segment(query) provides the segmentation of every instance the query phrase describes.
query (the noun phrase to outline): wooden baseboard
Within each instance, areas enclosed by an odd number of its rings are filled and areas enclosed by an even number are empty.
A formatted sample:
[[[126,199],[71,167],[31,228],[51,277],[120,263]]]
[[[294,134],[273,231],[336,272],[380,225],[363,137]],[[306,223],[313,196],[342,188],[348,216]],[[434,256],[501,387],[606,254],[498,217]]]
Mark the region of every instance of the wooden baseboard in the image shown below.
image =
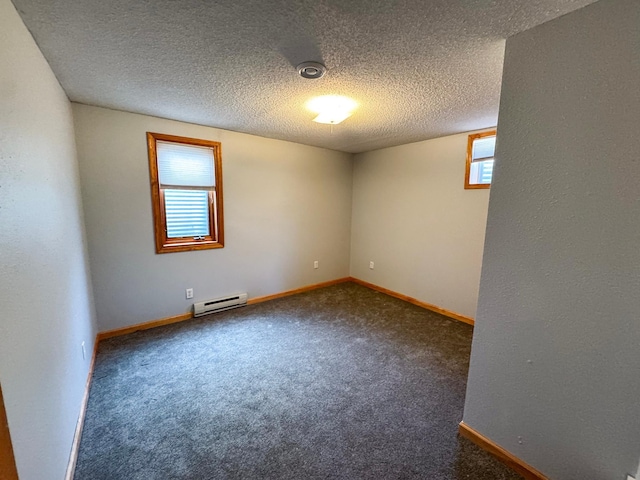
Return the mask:
[[[533,467],[523,461],[467,425],[463,422],[459,423],[459,434],[473,442],[481,448],[494,456],[499,460],[516,472],[528,480],[549,480],[547,477]]]
[[[108,338],[125,335],[138,331],[155,328],[161,326],[184,321],[193,318],[193,314],[191,312],[164,318],[121,328],[98,333],[98,340],[100,341]],[[252,298],[247,301],[247,305],[255,304],[279,298],[309,291],[316,289],[350,281],[351,277],[347,277],[338,279],[302,287],[270,295]]]
[[[8,424],[1,388],[0,389],[0,480],[18,480],[18,474]]]
[[[108,338],[125,335],[138,331],[145,330],[161,326],[184,321],[193,318],[193,314],[191,312],[182,314],[151,321],[117,329],[101,332],[98,335],[98,340],[101,341]]]
[[[270,295],[252,298],[247,301],[248,305],[259,303],[305,292],[350,281],[351,281],[351,277],[346,277],[338,279],[329,281],[298,288]]]
[[[376,285],[359,279],[354,277],[350,277],[350,281],[391,296],[408,302],[421,307],[435,312],[470,325],[474,325],[474,319],[442,308],[399,293]]]
[[[99,340],[98,336],[96,336],[88,373],[78,419],[75,431],[67,469],[65,476],[65,480],[73,480],[77,461],[82,433],[86,412],[89,395],[98,347]]]

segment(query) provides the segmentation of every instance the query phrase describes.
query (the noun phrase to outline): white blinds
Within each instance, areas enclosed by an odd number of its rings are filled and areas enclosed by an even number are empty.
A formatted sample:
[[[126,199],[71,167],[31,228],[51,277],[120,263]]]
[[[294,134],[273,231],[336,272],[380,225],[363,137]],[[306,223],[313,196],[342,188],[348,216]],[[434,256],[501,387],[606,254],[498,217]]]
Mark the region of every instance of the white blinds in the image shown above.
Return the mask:
[[[215,181],[213,149],[209,147],[181,144],[162,141],[156,141],[159,181],[161,185],[195,187],[214,187]]]
[[[494,157],[496,139],[495,135],[490,137],[484,137],[473,140],[472,161]]]
[[[193,237],[209,235],[209,205],[208,192],[204,190],[164,189],[167,238]]]
[[[492,177],[494,162],[493,158],[485,161],[479,162],[480,164],[479,183],[490,184],[492,180]]]
[[[210,218],[209,191],[215,187],[214,153],[213,148],[158,140],[156,146],[159,183],[164,192],[166,231],[167,238],[202,237],[211,235],[210,228]]]

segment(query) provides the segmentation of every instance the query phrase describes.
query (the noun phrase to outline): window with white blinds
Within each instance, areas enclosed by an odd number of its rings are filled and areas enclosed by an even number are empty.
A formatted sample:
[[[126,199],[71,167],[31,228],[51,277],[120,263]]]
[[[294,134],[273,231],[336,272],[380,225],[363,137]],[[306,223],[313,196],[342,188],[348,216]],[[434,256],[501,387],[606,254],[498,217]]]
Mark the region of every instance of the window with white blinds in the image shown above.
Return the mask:
[[[487,132],[483,132],[478,134],[469,135],[468,141],[467,158],[467,168],[465,178],[465,189],[489,188],[491,184],[493,172],[496,138],[496,130]]]
[[[160,134],[148,133],[149,153],[156,236],[156,251],[160,253],[222,247],[222,200],[220,144],[216,142],[179,137]]]
[[[179,144],[162,141],[157,141],[157,156],[159,180],[161,184],[169,186],[198,187],[213,187],[215,183],[214,160],[213,148]]]
[[[209,234],[209,196],[207,191],[195,190],[165,189],[164,196],[167,236],[169,238],[194,237],[203,237]]]

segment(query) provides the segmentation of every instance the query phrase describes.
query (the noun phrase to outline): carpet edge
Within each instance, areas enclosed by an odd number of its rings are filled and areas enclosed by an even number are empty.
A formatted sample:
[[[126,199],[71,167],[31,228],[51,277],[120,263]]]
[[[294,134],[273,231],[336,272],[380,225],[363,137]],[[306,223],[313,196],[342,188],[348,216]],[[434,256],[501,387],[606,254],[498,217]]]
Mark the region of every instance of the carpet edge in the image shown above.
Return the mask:
[[[99,341],[118,336],[126,335],[137,331],[151,329],[157,327],[189,320],[193,318],[193,312],[189,312],[181,314],[163,318],[106,331],[98,333],[97,337]],[[251,305],[268,301],[317,289],[351,281],[351,277],[343,277],[337,279],[301,287],[269,295],[251,298],[247,301],[247,305]]]
[[[75,470],[78,458],[80,444],[87,408],[90,388],[93,376],[99,341],[100,339],[98,334],[95,339],[92,355],[88,371],[85,387],[75,431],[71,447],[68,464],[65,474],[65,480],[73,480],[75,474]]]
[[[521,475],[528,480],[548,480],[550,479],[536,469],[472,428],[462,421],[459,423],[459,434],[472,442],[482,449],[489,453],[517,473]]]
[[[354,277],[350,277],[350,281],[371,289],[391,296],[421,307],[443,315],[470,325],[475,325],[475,320],[472,318],[434,305],[403,294],[399,293]]]
[[[251,305],[284,297],[306,292],[313,290],[351,281],[351,277],[344,277],[336,279],[306,286],[269,295],[251,298],[247,301],[247,305]]]

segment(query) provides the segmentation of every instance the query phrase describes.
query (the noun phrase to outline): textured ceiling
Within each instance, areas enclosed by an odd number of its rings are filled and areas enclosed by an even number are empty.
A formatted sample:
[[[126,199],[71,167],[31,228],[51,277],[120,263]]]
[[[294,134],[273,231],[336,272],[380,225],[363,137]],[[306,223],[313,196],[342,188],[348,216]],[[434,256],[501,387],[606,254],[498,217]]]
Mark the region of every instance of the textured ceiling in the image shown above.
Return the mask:
[[[504,47],[506,37],[588,4],[593,0],[116,0],[12,0],[72,101],[146,114],[350,152],[361,152],[496,125]],[[338,94],[350,96],[361,104],[352,117],[334,127],[311,122],[315,115],[303,107],[308,98],[323,94]],[[304,61],[321,61],[329,70],[322,79],[310,80],[299,77],[294,66]]]

